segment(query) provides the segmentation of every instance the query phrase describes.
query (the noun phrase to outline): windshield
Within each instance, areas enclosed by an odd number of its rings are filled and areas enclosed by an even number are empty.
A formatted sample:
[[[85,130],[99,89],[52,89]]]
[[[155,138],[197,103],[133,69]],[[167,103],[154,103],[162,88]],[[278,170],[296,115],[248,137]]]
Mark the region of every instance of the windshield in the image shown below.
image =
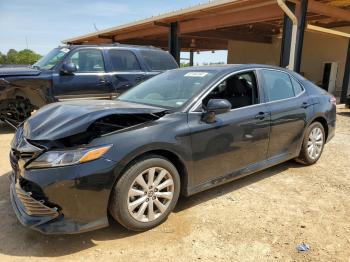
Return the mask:
[[[191,71],[189,70],[171,70],[156,76],[136,86],[125,93],[118,97],[118,100],[133,102],[169,108],[172,109],[179,108],[187,102],[194,96],[204,89],[211,80],[216,76],[217,72],[216,70]]]
[[[56,64],[62,60],[66,53],[68,53],[70,50],[67,48],[56,48],[51,51],[45,56],[43,57],[32,66],[41,69],[45,69],[49,70],[53,68]]]

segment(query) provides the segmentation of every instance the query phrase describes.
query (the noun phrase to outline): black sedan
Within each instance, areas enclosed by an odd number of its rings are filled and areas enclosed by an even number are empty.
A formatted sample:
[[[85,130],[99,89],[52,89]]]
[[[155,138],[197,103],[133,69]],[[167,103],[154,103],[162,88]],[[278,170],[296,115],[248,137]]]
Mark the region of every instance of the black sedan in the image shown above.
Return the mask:
[[[128,229],[138,231],[150,229],[162,223],[173,209],[180,194],[188,196],[291,159],[307,165],[314,164],[320,157],[325,144],[334,136],[336,115],[335,98],[296,73],[284,69],[259,65],[229,65],[213,67],[194,67],[168,71],[142,83],[127,92],[114,101],[93,100],[74,102],[53,103],[40,109],[19,127],[12,142],[10,158],[13,169],[11,188],[11,197],[14,210],[22,224],[45,233],[76,233],[108,226],[108,214]]]

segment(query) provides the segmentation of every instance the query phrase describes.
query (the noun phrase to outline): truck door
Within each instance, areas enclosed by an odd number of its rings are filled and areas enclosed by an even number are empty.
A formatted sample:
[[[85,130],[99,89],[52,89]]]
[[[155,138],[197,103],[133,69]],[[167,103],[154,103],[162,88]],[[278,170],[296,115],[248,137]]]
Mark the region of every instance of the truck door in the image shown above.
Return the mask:
[[[59,100],[81,98],[109,98],[113,90],[112,85],[108,78],[105,68],[105,64],[102,50],[95,48],[85,48],[74,51],[65,59],[64,63],[72,63],[76,65],[77,71],[71,74],[64,74],[59,72],[53,75],[53,92],[55,97]]]
[[[141,66],[138,59],[133,52],[129,50],[125,50],[121,49],[112,48],[110,49],[106,49],[106,57],[108,57],[108,62],[109,82],[111,82],[113,87],[113,92],[118,95],[124,92],[130,88],[143,81],[147,78],[143,68]]]

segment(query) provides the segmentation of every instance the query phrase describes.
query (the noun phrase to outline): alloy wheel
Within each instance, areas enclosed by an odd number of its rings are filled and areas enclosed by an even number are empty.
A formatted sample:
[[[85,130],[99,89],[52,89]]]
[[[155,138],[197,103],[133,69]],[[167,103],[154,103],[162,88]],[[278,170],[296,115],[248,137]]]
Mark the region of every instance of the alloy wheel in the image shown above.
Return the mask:
[[[307,151],[310,158],[314,160],[318,158],[320,156],[323,146],[324,141],[323,134],[320,128],[318,127],[316,127],[310,132],[307,145]]]
[[[170,204],[174,194],[174,183],[172,175],[166,169],[159,167],[153,167],[144,171],[136,177],[128,191],[128,198],[127,202],[129,212],[133,218],[140,222],[149,222],[153,221],[162,215],[166,211]]]

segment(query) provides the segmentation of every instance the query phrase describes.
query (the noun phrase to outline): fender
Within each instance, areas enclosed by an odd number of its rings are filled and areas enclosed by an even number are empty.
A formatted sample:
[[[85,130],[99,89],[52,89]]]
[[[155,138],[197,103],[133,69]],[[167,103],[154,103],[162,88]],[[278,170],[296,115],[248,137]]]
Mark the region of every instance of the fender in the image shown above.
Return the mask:
[[[191,158],[190,152],[185,152],[181,148],[168,143],[155,143],[146,146],[148,147],[140,147],[132,151],[119,161],[114,171],[114,177],[115,175],[113,186],[111,187],[111,191],[123,173],[130,165],[134,161],[138,158],[144,155],[149,153],[153,153],[161,155],[168,158],[166,153],[170,154],[176,157],[183,167],[183,170],[178,170],[180,174],[181,178],[182,192],[183,195],[188,196],[187,188],[190,183],[189,178],[193,173],[193,164]],[[176,163],[172,163],[175,165],[176,167]],[[173,159],[169,159],[170,161]]]

